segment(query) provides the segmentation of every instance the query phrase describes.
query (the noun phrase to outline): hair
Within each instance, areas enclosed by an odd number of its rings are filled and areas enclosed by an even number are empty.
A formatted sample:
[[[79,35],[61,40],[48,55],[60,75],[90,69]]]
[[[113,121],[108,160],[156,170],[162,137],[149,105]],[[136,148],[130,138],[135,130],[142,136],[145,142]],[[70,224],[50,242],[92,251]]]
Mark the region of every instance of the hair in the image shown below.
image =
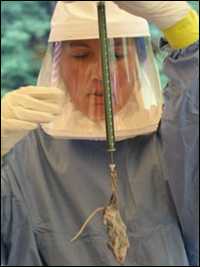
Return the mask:
[[[55,42],[53,45],[52,50],[53,48],[52,55],[52,71],[51,82],[52,86],[56,85],[59,77],[59,66],[61,54],[61,50],[62,42]]]

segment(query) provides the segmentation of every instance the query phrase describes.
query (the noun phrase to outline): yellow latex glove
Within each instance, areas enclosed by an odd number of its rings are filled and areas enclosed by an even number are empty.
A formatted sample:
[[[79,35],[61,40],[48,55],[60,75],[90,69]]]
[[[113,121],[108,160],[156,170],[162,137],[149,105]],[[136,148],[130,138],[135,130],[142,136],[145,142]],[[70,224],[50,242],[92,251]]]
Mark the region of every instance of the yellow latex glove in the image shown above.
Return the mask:
[[[172,48],[184,48],[196,42],[199,38],[199,29],[198,16],[196,12],[192,10],[189,4],[185,1],[114,1],[118,6],[126,11],[135,15],[140,16],[155,24],[159,29],[163,31],[166,38],[170,44]]]
[[[64,94],[61,90],[56,88],[38,87],[28,86],[30,87],[24,87],[17,90],[11,92],[5,95],[1,102],[1,156],[7,153],[18,142],[33,129],[37,128],[40,123],[47,123],[52,121],[61,111],[63,106]]]

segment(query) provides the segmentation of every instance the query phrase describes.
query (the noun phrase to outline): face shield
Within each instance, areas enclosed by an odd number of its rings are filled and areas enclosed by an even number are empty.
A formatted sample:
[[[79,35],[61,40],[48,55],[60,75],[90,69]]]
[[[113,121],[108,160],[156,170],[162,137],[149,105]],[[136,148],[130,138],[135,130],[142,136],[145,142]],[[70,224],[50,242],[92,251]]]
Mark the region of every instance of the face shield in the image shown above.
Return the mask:
[[[105,117],[104,92],[102,76],[102,70],[100,48],[100,42],[98,38],[98,29],[96,35],[92,33],[93,38],[86,38],[82,39],[70,37],[59,38],[56,32],[56,41],[50,43],[40,74],[37,85],[44,86],[58,87],[65,92],[65,103],[62,113],[51,123],[42,125],[43,129],[49,134],[55,137],[73,139],[106,140]],[[149,36],[123,37],[116,33],[117,27],[115,28],[112,20],[110,31],[115,35],[109,34],[109,40],[110,74],[112,89],[112,104],[113,108],[115,132],[116,140],[121,140],[156,131],[161,115],[162,99],[161,94],[159,78],[154,62],[150,39]],[[71,12],[75,12],[77,7],[81,8],[82,2],[78,4],[71,4],[72,9]],[[117,6],[112,6],[108,3],[108,11],[112,12],[113,19],[113,10],[116,10]],[[97,5],[87,2],[90,8],[95,6],[94,13]],[[120,9],[116,12],[122,12]]]

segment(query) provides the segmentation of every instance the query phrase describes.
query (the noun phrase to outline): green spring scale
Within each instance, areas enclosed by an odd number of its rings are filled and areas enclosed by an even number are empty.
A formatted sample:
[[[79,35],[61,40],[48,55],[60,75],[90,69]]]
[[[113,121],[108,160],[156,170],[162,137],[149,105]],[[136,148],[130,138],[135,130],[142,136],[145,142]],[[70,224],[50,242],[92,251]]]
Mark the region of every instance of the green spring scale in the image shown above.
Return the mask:
[[[114,160],[114,153],[116,150],[115,145],[115,141],[114,122],[113,118],[112,97],[112,89],[110,76],[109,51],[109,45],[107,35],[106,18],[105,5],[105,1],[99,1],[97,5],[98,17],[99,35],[101,51],[102,69],[104,92],[105,116],[106,130],[107,146],[107,150],[109,154],[110,160],[109,168],[112,184],[112,194],[109,202],[107,206],[98,208],[91,214],[83,225],[78,233],[71,241],[75,241],[81,234],[84,230],[87,225],[98,212],[103,212],[103,222],[106,227],[107,231],[108,239],[108,247],[112,252],[117,262],[121,264],[125,262],[126,257],[129,246],[129,242],[127,234],[127,229],[121,217],[119,208],[119,201],[117,181],[117,173],[116,166]]]

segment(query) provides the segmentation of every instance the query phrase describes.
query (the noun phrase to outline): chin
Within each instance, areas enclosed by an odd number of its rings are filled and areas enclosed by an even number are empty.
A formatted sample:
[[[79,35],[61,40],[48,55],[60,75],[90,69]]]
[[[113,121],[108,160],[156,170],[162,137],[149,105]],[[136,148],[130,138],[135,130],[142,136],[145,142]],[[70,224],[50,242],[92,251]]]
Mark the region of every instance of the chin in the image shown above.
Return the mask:
[[[92,121],[97,123],[101,122],[105,120],[105,115],[103,114],[99,116],[93,116],[89,115],[91,116],[88,115],[88,116]]]
[[[87,112],[87,114],[84,114],[90,119],[94,122],[98,123],[104,120],[105,120],[105,115],[104,106],[103,106],[99,108],[95,110],[94,108],[93,111],[95,112]]]

